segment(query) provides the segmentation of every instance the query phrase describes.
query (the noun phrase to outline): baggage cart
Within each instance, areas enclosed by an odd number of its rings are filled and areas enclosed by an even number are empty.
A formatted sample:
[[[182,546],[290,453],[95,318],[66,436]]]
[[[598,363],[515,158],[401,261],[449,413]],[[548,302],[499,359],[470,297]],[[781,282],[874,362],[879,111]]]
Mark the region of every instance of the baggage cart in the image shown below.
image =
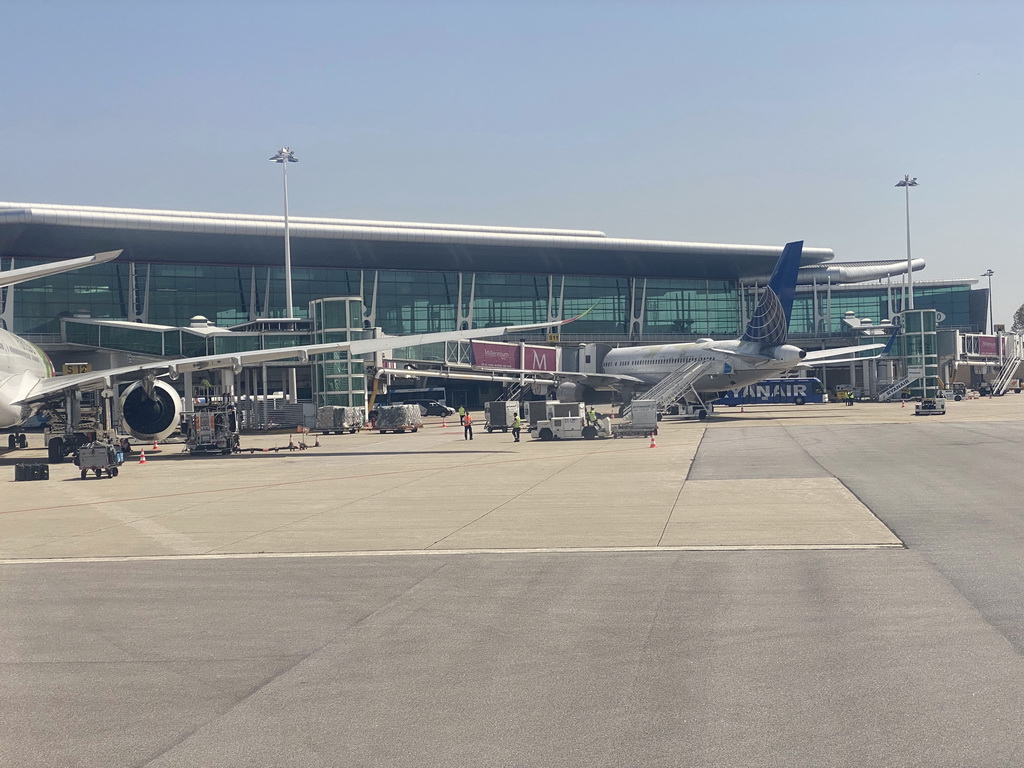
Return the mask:
[[[107,477],[117,477],[118,469],[123,462],[123,454],[118,446],[106,443],[94,442],[80,447],[75,458],[75,465],[79,468],[81,479],[86,479],[90,472],[94,473],[96,478],[101,478],[105,472]]]

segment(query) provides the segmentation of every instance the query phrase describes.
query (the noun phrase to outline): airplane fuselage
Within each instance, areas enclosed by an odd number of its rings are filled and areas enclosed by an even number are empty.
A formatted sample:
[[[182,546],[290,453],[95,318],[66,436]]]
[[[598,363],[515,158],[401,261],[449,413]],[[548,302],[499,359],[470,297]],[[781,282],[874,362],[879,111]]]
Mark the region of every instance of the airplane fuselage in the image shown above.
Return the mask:
[[[26,406],[12,404],[24,398],[39,380],[54,375],[53,366],[44,352],[33,344],[5,330],[0,329],[0,428],[10,428],[19,426],[32,415],[33,409]]]
[[[696,381],[693,386],[697,392],[717,392],[748,385],[774,376],[799,364],[804,352],[798,347],[786,344],[766,349],[758,343],[734,339],[721,341],[703,340],[695,342],[617,348],[610,351],[605,357],[602,368],[604,373],[632,376],[651,385],[655,384],[684,365],[696,362],[711,362],[715,364],[711,370]]]

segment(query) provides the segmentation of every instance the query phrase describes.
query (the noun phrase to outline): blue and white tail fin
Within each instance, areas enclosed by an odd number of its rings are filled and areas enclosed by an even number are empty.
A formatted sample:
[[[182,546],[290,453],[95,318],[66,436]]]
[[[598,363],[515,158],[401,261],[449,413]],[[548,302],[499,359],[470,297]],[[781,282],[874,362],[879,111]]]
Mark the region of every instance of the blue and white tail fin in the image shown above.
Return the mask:
[[[797,273],[801,263],[803,241],[795,241],[786,245],[754,312],[740,340],[754,342],[767,346],[778,346],[786,343],[797,279]]]

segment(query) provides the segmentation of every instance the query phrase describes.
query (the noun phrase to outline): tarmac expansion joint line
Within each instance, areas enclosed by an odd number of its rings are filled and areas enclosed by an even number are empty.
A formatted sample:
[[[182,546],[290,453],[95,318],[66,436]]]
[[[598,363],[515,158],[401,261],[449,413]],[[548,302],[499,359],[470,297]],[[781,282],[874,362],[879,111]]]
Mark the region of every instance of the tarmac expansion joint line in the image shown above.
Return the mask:
[[[376,550],[310,552],[205,553],[174,555],[163,554],[159,555],[109,556],[41,558],[0,558],[0,565],[26,565],[43,564],[143,562],[198,560],[345,558],[433,556],[583,554],[701,552],[800,551],[851,551],[908,550],[903,543],[876,543],[872,544],[810,544],[742,545],[733,544],[705,545],[594,547],[507,548]]]

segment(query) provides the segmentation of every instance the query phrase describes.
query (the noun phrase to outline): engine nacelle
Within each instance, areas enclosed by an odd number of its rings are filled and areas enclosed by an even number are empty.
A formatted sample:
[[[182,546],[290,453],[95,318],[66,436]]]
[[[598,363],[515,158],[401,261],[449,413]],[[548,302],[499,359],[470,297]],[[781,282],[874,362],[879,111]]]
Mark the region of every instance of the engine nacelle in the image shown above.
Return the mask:
[[[560,402],[582,402],[584,398],[584,387],[573,382],[563,382],[556,387],[556,399]]]
[[[125,390],[120,399],[123,424],[134,437],[147,442],[161,440],[178,429],[182,411],[182,401],[175,389],[164,381],[156,380],[153,385],[152,396],[147,395],[142,382],[134,383]]]
[[[794,345],[787,344],[765,349],[765,354],[770,355],[773,359],[783,361],[790,361],[795,364],[806,357],[806,351]]]

